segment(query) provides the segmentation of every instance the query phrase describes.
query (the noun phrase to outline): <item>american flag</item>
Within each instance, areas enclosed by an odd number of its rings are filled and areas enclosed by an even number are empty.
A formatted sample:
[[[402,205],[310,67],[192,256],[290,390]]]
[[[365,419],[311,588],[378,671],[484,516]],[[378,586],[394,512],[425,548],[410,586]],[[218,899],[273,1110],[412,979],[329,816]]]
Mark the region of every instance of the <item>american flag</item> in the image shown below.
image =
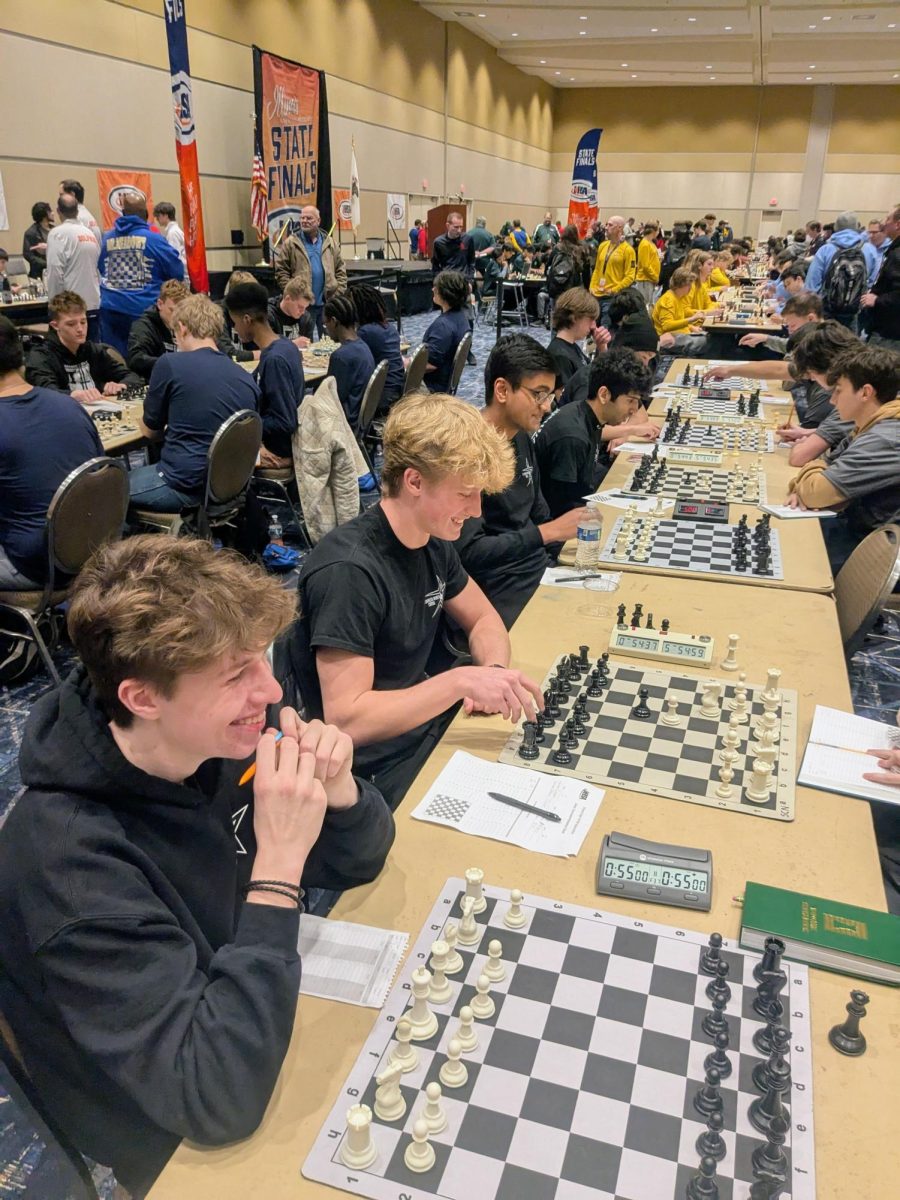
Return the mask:
[[[268,236],[268,191],[264,164],[258,145],[254,154],[251,181],[251,223],[261,242]]]

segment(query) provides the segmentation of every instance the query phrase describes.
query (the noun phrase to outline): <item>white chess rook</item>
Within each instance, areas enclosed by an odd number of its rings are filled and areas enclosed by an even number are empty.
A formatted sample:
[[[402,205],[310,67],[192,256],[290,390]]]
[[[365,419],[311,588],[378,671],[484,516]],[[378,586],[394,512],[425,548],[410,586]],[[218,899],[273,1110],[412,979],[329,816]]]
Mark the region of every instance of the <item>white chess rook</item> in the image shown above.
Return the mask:
[[[745,797],[753,803],[765,803],[769,802],[773,778],[769,766],[765,761],[754,759],[749,783],[745,790]]]
[[[377,1149],[371,1135],[372,1111],[366,1104],[356,1104],[348,1109],[346,1114],[347,1126],[346,1136],[340,1150],[341,1161],[349,1168],[355,1170],[364,1170],[372,1164],[377,1156]]]
[[[723,670],[733,671],[738,669],[737,652],[737,646],[739,639],[739,634],[729,634],[726,654],[720,665]]]

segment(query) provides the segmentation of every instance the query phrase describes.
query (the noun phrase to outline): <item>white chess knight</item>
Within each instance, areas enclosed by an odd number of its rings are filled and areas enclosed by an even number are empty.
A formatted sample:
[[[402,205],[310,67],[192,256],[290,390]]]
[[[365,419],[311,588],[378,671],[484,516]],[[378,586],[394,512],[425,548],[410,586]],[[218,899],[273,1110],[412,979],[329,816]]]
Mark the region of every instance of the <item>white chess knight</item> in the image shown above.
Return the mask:
[[[702,695],[701,706],[699,711],[701,716],[705,718],[718,720],[720,716],[719,697],[720,689],[720,685],[712,682],[704,682],[702,685]]]
[[[457,940],[460,945],[466,946],[478,944],[482,931],[475,920],[474,911],[474,900],[468,896],[464,896],[461,905],[463,915],[457,933]]]
[[[472,867],[465,870],[466,890],[466,895],[474,900],[473,913],[479,914],[485,911],[487,904],[483,891],[484,872],[480,868]]]
[[[385,1069],[375,1078],[376,1088],[374,1103],[374,1113],[382,1120],[389,1122],[397,1121],[406,1114],[407,1106],[399,1085],[403,1070],[402,1066],[394,1060],[389,1062]]]

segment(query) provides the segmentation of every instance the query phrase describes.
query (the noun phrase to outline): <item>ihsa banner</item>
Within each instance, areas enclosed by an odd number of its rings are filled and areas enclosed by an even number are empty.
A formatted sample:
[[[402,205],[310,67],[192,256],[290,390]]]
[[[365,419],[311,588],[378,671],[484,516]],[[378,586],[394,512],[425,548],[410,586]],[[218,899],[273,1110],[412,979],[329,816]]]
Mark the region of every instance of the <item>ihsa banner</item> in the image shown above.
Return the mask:
[[[331,225],[332,194],[325,73],[279,57],[253,46],[257,132],[268,182],[269,235],[274,238],[278,229],[287,220],[297,221],[303,206],[314,205],[320,209],[322,228],[327,231]]]
[[[597,155],[602,129],[596,128],[588,131],[581,137],[575,155],[570,193],[568,215],[568,223],[576,225],[580,238],[584,239],[588,235],[591,225],[599,216],[597,166]]]
[[[209,288],[197,154],[191,80],[187,42],[184,0],[164,0],[176,142],[176,151],[180,177],[185,252],[191,285],[197,292],[208,292]]]

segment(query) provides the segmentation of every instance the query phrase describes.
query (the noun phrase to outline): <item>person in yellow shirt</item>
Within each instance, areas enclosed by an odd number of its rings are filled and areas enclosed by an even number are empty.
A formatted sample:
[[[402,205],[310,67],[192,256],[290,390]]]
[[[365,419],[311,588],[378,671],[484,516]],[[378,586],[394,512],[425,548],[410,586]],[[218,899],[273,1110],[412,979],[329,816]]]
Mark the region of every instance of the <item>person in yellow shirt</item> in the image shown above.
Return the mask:
[[[659,231],[659,223],[651,222],[644,226],[637,251],[637,263],[635,288],[642,296],[649,310],[652,304],[654,292],[659,282],[661,263],[656,241]]]
[[[688,298],[695,279],[689,269],[683,266],[676,269],[671,276],[669,290],[663,293],[652,310],[652,320],[658,334],[669,333],[675,335],[675,349],[679,354],[689,356],[701,356],[706,343],[706,338],[698,321],[699,316],[690,304]]]
[[[709,280],[709,286],[712,291],[732,287],[732,282],[727,272],[731,265],[733,256],[730,251],[718,251],[714,256],[714,263]]]
[[[600,324],[606,326],[609,303],[613,295],[634,284],[636,273],[636,255],[634,249],[624,238],[625,219],[620,216],[611,216],[606,224],[606,238],[598,247],[594,268],[590,283],[590,290],[601,302]]]
[[[695,311],[709,316],[721,310],[711,296],[709,280],[714,266],[714,259],[712,254],[705,251],[696,250],[689,252],[682,265],[692,273],[693,281],[692,288],[688,295],[688,303]]]

